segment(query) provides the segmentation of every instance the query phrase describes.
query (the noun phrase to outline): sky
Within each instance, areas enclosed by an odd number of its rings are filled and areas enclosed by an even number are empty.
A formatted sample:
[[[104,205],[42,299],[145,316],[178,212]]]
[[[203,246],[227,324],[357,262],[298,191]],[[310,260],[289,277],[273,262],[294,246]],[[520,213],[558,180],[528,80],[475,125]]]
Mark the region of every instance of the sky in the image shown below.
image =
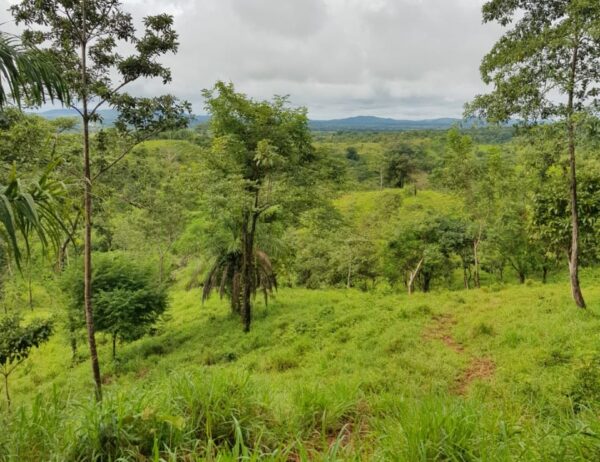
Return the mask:
[[[164,62],[172,68],[173,81],[165,87],[158,81],[137,82],[130,90],[139,95],[170,93],[193,103],[195,113],[204,114],[201,90],[210,87],[218,80],[232,81],[238,90],[258,99],[267,99],[274,95],[289,95],[292,104],[307,107],[311,119],[326,119],[365,115],[409,119],[460,117],[464,103],[485,90],[478,71],[482,58],[501,34],[501,28],[492,24],[482,24],[480,9],[485,0],[123,0],[124,7],[139,22],[144,15],[166,12],[174,16],[180,43],[178,55],[165,57]],[[0,0],[0,24],[11,18],[5,9],[16,0]],[[5,23],[0,28],[16,32],[14,24]]]

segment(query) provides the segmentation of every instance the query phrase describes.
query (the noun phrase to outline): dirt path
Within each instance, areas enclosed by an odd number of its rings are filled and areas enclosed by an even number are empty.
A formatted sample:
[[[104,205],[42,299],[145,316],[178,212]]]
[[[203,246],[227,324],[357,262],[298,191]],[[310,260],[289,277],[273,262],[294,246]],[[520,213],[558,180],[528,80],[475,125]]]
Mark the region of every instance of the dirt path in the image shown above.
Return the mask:
[[[452,389],[453,393],[460,395],[467,395],[471,384],[475,381],[488,379],[494,375],[496,367],[495,364],[490,358],[482,357],[471,357],[468,365],[455,380]],[[459,342],[453,337],[452,332],[453,326],[458,323],[451,314],[433,315],[433,324],[426,328],[422,337],[427,340],[438,340],[442,342],[449,348],[459,355],[468,355],[463,344]]]

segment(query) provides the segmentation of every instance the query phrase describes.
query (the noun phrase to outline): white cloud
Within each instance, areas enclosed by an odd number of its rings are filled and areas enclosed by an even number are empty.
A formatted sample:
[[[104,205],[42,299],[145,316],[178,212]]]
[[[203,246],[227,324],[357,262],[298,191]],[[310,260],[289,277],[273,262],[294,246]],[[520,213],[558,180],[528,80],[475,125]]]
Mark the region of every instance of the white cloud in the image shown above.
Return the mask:
[[[340,117],[361,114],[414,118],[460,116],[464,102],[483,90],[478,71],[479,62],[500,34],[500,29],[492,25],[482,25],[480,10],[484,0],[124,0],[124,7],[138,19],[147,14],[166,12],[174,15],[181,44],[179,53],[164,60],[173,70],[173,81],[166,89],[158,82],[136,83],[135,92],[142,94],[172,93],[192,101],[197,112],[202,112],[201,89],[209,87],[218,79],[233,81],[238,89],[258,98],[267,98],[274,94],[289,94],[295,104],[307,105],[312,118]],[[0,7],[3,11],[9,0],[0,0]]]

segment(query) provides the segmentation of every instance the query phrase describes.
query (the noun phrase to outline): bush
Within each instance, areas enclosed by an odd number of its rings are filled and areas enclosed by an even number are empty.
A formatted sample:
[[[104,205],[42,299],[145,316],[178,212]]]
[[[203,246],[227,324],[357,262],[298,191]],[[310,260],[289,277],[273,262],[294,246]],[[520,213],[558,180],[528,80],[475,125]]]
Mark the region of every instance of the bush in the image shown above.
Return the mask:
[[[569,395],[573,402],[575,410],[579,411],[590,406],[600,404],[600,355],[596,355],[590,360],[584,363],[577,372],[575,381],[570,391]]]
[[[154,325],[166,309],[168,304],[165,286],[158,283],[158,276],[150,265],[134,261],[130,256],[120,253],[94,253],[93,258],[92,281],[94,317],[96,331],[111,334],[114,358],[116,351],[116,341],[133,341],[152,331]],[[84,312],[81,308],[84,302],[84,282],[81,276],[81,265],[75,265],[64,277],[63,286],[71,300],[69,307],[70,330],[73,332],[85,324]]]

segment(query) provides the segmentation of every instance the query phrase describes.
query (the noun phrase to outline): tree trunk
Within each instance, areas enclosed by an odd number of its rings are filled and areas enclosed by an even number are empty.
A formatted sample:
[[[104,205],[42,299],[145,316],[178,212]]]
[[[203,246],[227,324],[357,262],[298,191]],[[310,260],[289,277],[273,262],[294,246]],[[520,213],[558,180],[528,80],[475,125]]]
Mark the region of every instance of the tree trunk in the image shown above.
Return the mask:
[[[242,317],[244,332],[249,332],[251,323],[252,310],[251,303],[251,297],[253,284],[254,270],[254,242],[258,213],[259,189],[253,192],[255,193],[253,209],[244,213],[242,229],[242,237],[243,241],[242,252],[242,307]]]
[[[524,284],[526,280],[526,274],[522,272],[518,272],[519,282],[520,284]]]
[[[481,231],[481,224],[480,227],[478,237],[474,241],[473,245],[474,265],[474,285],[476,288],[480,288],[480,279],[479,260],[478,249],[481,237],[482,229]]]
[[[346,284],[347,289],[350,289],[351,287],[351,282],[352,266],[352,262],[351,259],[348,265],[347,280],[347,286]]]
[[[254,218],[250,217],[250,212],[244,220],[242,236],[243,240],[242,284],[242,319],[244,332],[249,332],[251,323],[251,308],[251,301],[253,270],[253,256],[254,230],[255,226],[253,226]]]
[[[74,333],[70,333],[70,345],[72,353],[72,362],[74,365],[77,361],[77,340]]]
[[[113,333],[112,338],[112,356],[113,362],[116,358],[116,347],[117,337],[116,333]]]
[[[572,236],[569,260],[569,266],[570,280],[573,299],[578,307],[585,308],[586,306],[581,289],[579,279],[579,225],[578,208],[577,189],[576,166],[575,128],[573,119],[575,87],[579,50],[578,45],[575,45],[571,65],[571,79],[569,91],[567,124],[569,144],[570,186],[571,221],[572,231]]]
[[[412,272],[411,270],[410,275],[408,283],[408,294],[410,295],[413,293],[414,289],[414,283],[417,276],[423,263],[423,257],[418,263],[416,268]]]
[[[543,265],[542,270],[542,280],[543,284],[545,284],[547,283],[548,267],[545,265]]]
[[[91,253],[92,239],[91,235],[92,225],[92,181],[90,164],[89,121],[87,87],[87,68],[86,61],[87,57],[86,36],[86,15],[85,0],[82,0],[82,21],[83,25],[81,47],[81,65],[82,71],[81,75],[83,92],[82,97],[83,110],[82,114],[83,132],[84,189],[84,222],[85,226],[84,239],[84,304],[87,332],[93,376],[95,383],[95,394],[98,401],[102,400],[102,385],[95,336],[92,303],[92,262]]]
[[[432,274],[429,272],[422,272],[423,280],[423,285],[422,290],[425,294],[426,293],[430,291],[431,282],[432,278]]]

